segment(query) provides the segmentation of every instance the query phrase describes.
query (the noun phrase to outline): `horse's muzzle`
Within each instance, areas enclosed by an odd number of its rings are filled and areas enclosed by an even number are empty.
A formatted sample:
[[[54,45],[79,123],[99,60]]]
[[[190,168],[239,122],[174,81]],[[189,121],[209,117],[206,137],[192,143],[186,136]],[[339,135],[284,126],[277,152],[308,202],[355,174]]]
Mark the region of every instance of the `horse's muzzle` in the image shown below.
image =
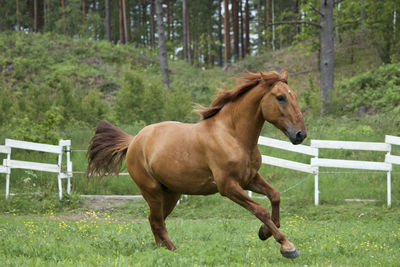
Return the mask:
[[[307,132],[304,130],[288,130],[288,136],[292,144],[296,145],[302,143],[303,141],[307,136]]]

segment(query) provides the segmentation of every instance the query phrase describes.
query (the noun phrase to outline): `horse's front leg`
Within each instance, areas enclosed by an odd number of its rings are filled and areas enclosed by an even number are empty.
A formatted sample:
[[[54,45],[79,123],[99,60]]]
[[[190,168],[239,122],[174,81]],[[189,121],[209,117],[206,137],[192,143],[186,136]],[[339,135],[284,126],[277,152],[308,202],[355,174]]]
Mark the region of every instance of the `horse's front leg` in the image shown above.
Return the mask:
[[[264,224],[271,232],[275,240],[281,244],[280,252],[283,256],[289,258],[296,258],[299,254],[294,245],[290,242],[288,240],[283,233],[279,231],[279,230],[275,224],[272,220],[269,213],[265,207],[258,203],[248,196],[242,187],[232,178],[229,178],[222,181],[217,184],[220,194],[227,197],[233,201],[237,203],[248,210],[264,223]]]
[[[279,229],[280,225],[280,195],[278,191],[271,186],[263,179],[258,172],[256,175],[247,186],[244,190],[249,190],[253,192],[265,195],[268,197],[271,203],[272,213],[271,219]],[[259,232],[259,237],[261,240],[265,240],[272,236],[272,232],[265,225],[261,225]]]

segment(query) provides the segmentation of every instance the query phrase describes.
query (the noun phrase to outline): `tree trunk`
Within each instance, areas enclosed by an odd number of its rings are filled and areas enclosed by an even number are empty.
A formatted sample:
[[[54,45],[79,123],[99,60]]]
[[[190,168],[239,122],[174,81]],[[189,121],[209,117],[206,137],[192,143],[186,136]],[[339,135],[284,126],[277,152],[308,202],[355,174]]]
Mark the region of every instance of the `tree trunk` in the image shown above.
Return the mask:
[[[235,58],[235,61],[239,59],[239,28],[238,9],[238,0],[231,0],[232,2],[232,16],[233,36],[233,50]]]
[[[262,5],[261,0],[258,0],[257,3],[257,29],[258,39],[257,37],[258,52],[261,53],[262,49],[263,42],[262,29]]]
[[[148,29],[147,24],[147,1],[145,1],[143,2],[142,13],[142,21],[143,37],[144,35],[143,42],[143,47],[145,47],[149,45],[150,41],[151,38],[150,38]]]
[[[192,62],[192,55],[191,42],[190,25],[190,19],[189,12],[186,12],[186,20],[187,38],[187,47],[188,45],[187,54],[188,60],[191,65]]]
[[[34,14],[32,0],[27,0],[26,3],[26,5],[28,10],[30,25],[29,23],[30,31],[33,32],[34,28]]]
[[[167,12],[166,11],[167,15],[167,40],[169,41],[171,38],[171,13],[170,0],[166,0]]]
[[[266,0],[266,18],[265,29],[267,38],[266,40],[266,44],[267,50],[270,46],[269,47],[270,38],[269,34],[270,30],[270,26],[269,25],[271,21],[270,12],[271,8],[270,0]]]
[[[65,0],[61,0],[62,16],[62,20],[64,33],[66,36],[67,31],[66,30],[65,15]]]
[[[222,25],[222,13],[221,0],[218,0],[218,39],[219,43],[218,50],[218,63],[221,68],[223,65],[223,44]]]
[[[111,34],[111,38],[114,43],[118,43],[119,39],[119,30],[118,32],[119,26],[119,1],[117,0],[110,0],[110,3],[112,6],[110,10],[111,12],[111,18],[112,22],[111,23],[111,27],[115,26],[114,27],[114,29],[112,28]]]
[[[243,4],[241,0],[239,3],[240,25],[240,55],[242,59],[245,58],[245,30],[244,28],[245,24],[245,20],[244,15]]]
[[[249,0],[246,0],[245,7],[245,50],[245,54],[250,54],[250,17],[249,4]]]
[[[184,0],[182,2],[182,8],[183,12],[182,16],[183,34],[183,58],[186,62],[188,59],[188,40],[187,35],[188,37],[187,21],[186,23],[187,15],[187,2],[188,1]]]
[[[16,0],[16,14],[17,26],[17,30],[20,30],[19,14],[19,0]]]
[[[109,41],[111,41],[111,25],[110,8],[110,0],[105,0],[105,39]]]
[[[119,0],[119,27],[120,43],[123,44],[124,44],[124,40],[123,27],[123,15],[122,0]]]
[[[128,28],[127,24],[126,9],[126,5],[125,0],[122,0],[122,11],[123,17],[124,39],[124,43],[127,43],[128,41]]]
[[[43,3],[43,29],[47,24],[48,19],[47,8],[47,0],[44,0]]]
[[[86,0],[82,0],[82,22],[85,23],[86,19],[86,12],[87,14],[86,7]]]
[[[272,0],[271,13],[271,17],[273,25],[272,28],[272,43],[271,41],[273,51],[275,51],[275,14],[274,1],[276,0]]]
[[[155,2],[157,19],[158,37],[159,52],[160,58],[160,64],[161,72],[163,79],[163,83],[165,87],[169,88],[169,79],[167,53],[166,43],[165,32],[163,22],[162,0],[156,0]]]
[[[224,35],[225,51],[224,56],[225,66],[227,66],[230,62],[229,63],[230,57],[229,59],[230,51],[230,32],[229,13],[229,0],[224,0]]]
[[[334,0],[321,0],[320,7],[320,13],[322,14],[320,17],[320,45],[321,49],[320,56],[320,96],[322,104],[321,107],[321,114],[328,112],[328,103],[331,99],[331,94],[334,88],[334,43],[333,20],[333,12]]]
[[[130,0],[125,0],[125,12],[126,18],[127,36],[127,41],[132,40],[131,35],[132,35],[131,30],[131,12],[130,12],[132,4],[130,6],[129,1]]]
[[[155,11],[154,0],[151,0],[150,13],[150,25],[151,43],[151,47],[155,48],[155,23],[154,19],[155,15]]]
[[[292,7],[291,8],[294,15],[293,18],[295,20],[299,20],[299,0],[292,0],[292,4],[291,2]],[[300,25],[296,24],[294,26],[293,36],[291,36],[292,41],[294,37],[294,36],[298,34],[299,32],[299,26]]]
[[[33,32],[38,32],[38,5],[37,1],[39,0],[34,0],[34,8],[33,6],[34,19]]]

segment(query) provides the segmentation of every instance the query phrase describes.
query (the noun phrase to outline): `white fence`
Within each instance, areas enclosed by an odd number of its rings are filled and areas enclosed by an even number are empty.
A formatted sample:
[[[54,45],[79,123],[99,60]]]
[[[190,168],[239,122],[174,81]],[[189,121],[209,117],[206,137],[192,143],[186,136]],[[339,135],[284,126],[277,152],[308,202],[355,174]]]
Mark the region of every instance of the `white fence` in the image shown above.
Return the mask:
[[[70,194],[71,186],[70,178],[72,177],[72,163],[70,157],[70,152],[71,140],[60,140],[58,146],[52,145],[29,142],[10,139],[5,139],[5,146],[0,146],[0,153],[7,154],[7,158],[3,160],[3,166],[0,166],[0,173],[6,173],[6,198],[9,198],[9,186],[11,171],[13,169],[25,169],[48,172],[58,173],[58,184],[60,201],[62,198],[62,179],[67,178],[67,193]],[[25,161],[17,160],[11,160],[11,149],[17,149],[30,150],[49,153],[58,154],[58,164],[53,164]],[[65,151],[66,155],[66,172],[62,172],[62,158]]]
[[[279,140],[261,136],[259,137],[258,144],[264,146],[271,147],[311,156],[310,164],[303,163],[264,155],[262,155],[262,163],[316,175],[315,176],[314,183],[314,204],[319,205],[319,180],[320,168],[342,168],[368,170],[382,171],[387,172],[387,205],[391,206],[391,178],[392,164],[400,164],[400,156],[392,155],[391,150],[392,145],[396,145],[400,146],[400,137],[386,135],[384,143],[368,142],[335,141],[325,140],[311,140],[311,146],[301,145],[294,145],[289,142]],[[58,146],[6,139],[5,146],[0,146],[0,153],[7,153],[7,158],[3,162],[3,166],[0,165],[0,173],[6,173],[6,199],[9,195],[9,181],[12,168],[20,168],[58,173],[58,183],[60,200],[62,197],[62,178],[68,178],[67,191],[69,195],[71,187],[70,180],[72,176],[72,163],[70,159],[70,140],[60,140]],[[362,150],[382,152],[386,153],[385,160],[381,162],[339,159],[319,158],[319,149],[333,149]],[[11,160],[11,148],[31,150],[58,154],[58,164],[52,164],[31,162],[15,160]],[[67,162],[67,168],[66,172],[62,172],[61,168],[63,152],[66,152]]]
[[[391,145],[400,145],[400,137],[391,136],[387,135],[384,143],[370,142],[357,142],[341,141],[319,140],[311,140],[311,146],[299,145],[295,146],[288,142],[260,136],[258,144],[312,156],[309,164],[301,163],[268,156],[262,155],[262,163],[271,165],[299,171],[313,174],[315,175],[314,188],[314,204],[319,205],[319,187],[318,189],[319,167],[357,169],[383,171],[387,172],[387,205],[391,206],[391,178],[392,164],[400,164],[400,156],[391,155]],[[319,149],[338,149],[375,151],[386,152],[385,162],[360,161],[354,160],[319,158]]]

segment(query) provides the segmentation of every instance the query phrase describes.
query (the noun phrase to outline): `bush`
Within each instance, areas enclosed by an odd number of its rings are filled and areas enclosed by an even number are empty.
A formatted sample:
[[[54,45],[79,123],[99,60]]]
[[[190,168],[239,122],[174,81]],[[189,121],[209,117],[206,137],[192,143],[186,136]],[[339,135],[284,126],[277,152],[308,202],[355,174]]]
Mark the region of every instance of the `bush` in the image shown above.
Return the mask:
[[[400,64],[389,64],[369,71],[337,84],[336,89],[336,93],[334,97],[334,106],[337,114],[350,113],[357,112],[362,114],[367,113],[371,114],[382,113],[389,113],[400,114]]]

